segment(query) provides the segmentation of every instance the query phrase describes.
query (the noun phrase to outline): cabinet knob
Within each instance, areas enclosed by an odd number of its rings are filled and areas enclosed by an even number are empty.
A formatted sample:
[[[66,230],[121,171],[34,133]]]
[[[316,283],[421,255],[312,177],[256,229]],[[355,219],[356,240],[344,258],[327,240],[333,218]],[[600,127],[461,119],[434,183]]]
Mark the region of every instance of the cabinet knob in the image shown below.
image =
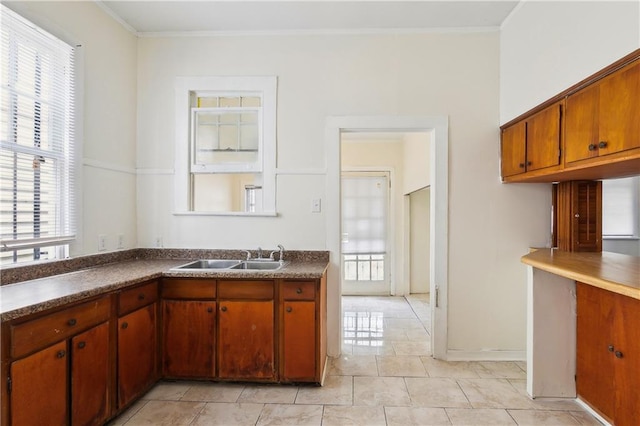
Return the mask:
[[[74,318],[70,319],[69,319],[67,323],[68,323],[69,326],[75,326],[77,324],[77,320]]]
[[[593,144],[589,144],[588,149],[590,151],[595,151],[597,147],[597,145]]]
[[[227,311],[227,307],[226,306],[222,306],[221,309],[222,312],[226,312]]]
[[[209,313],[213,312],[213,308],[212,307],[208,307],[207,310],[208,314]]]
[[[123,329],[129,328],[128,327],[128,323],[126,322],[124,322],[121,327]]]
[[[86,342],[84,341],[82,341],[78,343],[78,348],[80,348],[81,349],[86,347]]]
[[[301,294],[302,293],[302,289],[301,288],[297,288],[296,292],[297,294]]]
[[[525,168],[525,164],[524,163],[520,163],[519,165],[519,169],[520,168],[524,169]]]
[[[143,300],[145,299],[145,295],[142,293],[138,295],[138,300]]]
[[[532,164],[531,160],[530,162],[529,160],[527,163],[527,166],[531,166]]]
[[[614,345],[609,345],[608,347],[608,351],[610,352],[614,352]]]
[[[59,350],[61,351],[57,352],[56,357],[59,358],[64,358],[66,354],[67,353],[63,350]]]
[[[598,145],[599,148],[606,148],[608,144],[607,143],[606,141],[600,141]]]
[[[287,307],[286,310],[286,312],[290,313],[291,311],[292,313],[292,307]]]
[[[616,358],[620,359],[623,358],[623,353],[620,351],[615,351],[615,354]]]

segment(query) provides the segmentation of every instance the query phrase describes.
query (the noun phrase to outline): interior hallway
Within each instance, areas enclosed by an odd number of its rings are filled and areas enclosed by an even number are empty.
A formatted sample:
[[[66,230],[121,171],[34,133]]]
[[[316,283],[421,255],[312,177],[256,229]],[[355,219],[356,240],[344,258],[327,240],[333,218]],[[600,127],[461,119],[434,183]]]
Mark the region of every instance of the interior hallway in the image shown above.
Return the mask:
[[[115,425],[323,425],[477,425],[601,425],[598,421],[573,401],[561,400],[534,401],[525,396],[526,364],[519,362],[445,362],[432,359],[428,342],[429,312],[428,295],[415,295],[408,297],[368,297],[346,296],[342,298],[344,323],[343,355],[339,358],[331,359],[323,387],[275,385],[254,385],[199,382],[160,382],[142,399],[110,424]]]

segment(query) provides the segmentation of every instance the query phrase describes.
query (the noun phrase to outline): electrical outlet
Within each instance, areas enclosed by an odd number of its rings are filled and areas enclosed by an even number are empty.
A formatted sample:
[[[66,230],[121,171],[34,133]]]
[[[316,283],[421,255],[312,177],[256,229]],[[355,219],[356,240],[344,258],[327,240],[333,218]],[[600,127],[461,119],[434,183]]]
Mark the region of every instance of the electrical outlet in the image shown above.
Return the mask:
[[[157,236],[155,240],[155,247],[159,248],[163,247],[163,241],[161,236]]]
[[[105,251],[106,249],[106,235],[102,234],[98,236],[98,251]]]
[[[124,235],[122,234],[118,234],[118,241],[117,248],[119,249],[123,249],[124,247]]]

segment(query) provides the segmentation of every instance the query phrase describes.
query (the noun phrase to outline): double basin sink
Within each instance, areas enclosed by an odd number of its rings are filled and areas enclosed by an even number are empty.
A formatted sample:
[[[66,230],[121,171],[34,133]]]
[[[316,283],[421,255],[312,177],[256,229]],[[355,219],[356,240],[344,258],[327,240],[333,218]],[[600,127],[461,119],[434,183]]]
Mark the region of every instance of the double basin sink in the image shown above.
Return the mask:
[[[196,271],[219,270],[277,270],[283,267],[286,262],[282,262],[268,259],[240,260],[214,259],[201,259],[171,269],[177,271]]]

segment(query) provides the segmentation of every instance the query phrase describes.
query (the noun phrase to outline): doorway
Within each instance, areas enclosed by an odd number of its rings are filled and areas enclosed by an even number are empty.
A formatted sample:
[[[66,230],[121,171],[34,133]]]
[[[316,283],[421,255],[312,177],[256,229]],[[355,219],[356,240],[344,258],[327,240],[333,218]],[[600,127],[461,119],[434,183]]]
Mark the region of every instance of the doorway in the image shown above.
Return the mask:
[[[408,194],[409,202],[409,222],[408,226],[409,260],[409,272],[410,294],[426,294],[430,292],[430,261],[431,257],[430,252],[430,187],[426,187]]]

